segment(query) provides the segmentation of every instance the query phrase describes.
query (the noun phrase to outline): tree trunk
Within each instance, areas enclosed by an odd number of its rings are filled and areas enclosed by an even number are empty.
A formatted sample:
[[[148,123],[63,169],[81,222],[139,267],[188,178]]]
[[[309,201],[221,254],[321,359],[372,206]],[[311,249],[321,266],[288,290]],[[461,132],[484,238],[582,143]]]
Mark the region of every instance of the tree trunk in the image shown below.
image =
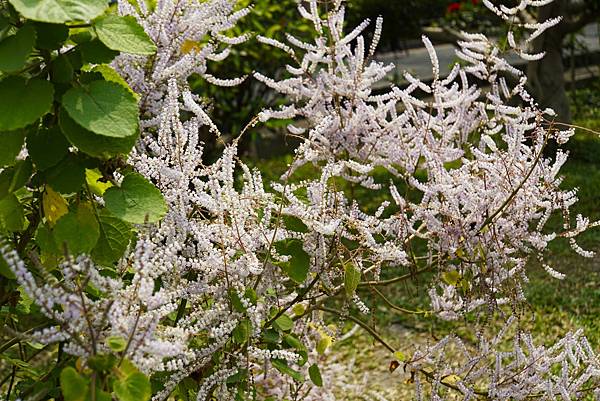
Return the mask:
[[[570,103],[567,94],[564,76],[565,72],[562,57],[562,48],[566,33],[561,27],[562,23],[549,29],[533,41],[532,53],[545,52],[545,57],[540,60],[529,62],[527,72],[529,83],[533,89],[533,96],[542,108],[550,107],[556,112],[558,121],[565,123],[571,123]],[[567,10],[567,0],[557,0],[552,3],[541,8],[537,18],[538,22],[565,15]]]

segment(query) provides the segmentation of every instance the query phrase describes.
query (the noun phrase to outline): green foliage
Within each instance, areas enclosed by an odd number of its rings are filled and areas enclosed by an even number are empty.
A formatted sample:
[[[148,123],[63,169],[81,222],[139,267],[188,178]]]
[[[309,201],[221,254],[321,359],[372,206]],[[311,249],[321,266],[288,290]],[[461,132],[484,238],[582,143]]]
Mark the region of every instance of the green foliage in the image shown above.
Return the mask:
[[[99,237],[99,225],[91,206],[87,204],[81,203],[76,209],[61,217],[57,222],[54,228],[54,237],[58,247],[65,246],[69,253],[76,255],[83,253],[89,253],[95,246]]]
[[[102,210],[99,215],[99,237],[95,247],[92,252],[92,257],[95,262],[102,265],[111,265],[121,257],[125,251],[131,239],[132,235],[131,226],[122,220],[109,214],[106,210]]]
[[[2,246],[8,245],[18,252],[34,276],[53,277],[62,282],[61,271],[56,267],[67,258],[87,253],[111,275],[135,235],[131,222],[158,221],[167,211],[160,191],[138,174],[130,174],[131,168],[124,160],[139,136],[138,97],[118,74],[107,65],[121,51],[150,56],[157,48],[132,17],[115,17],[106,0],[12,0],[0,2],[0,232]],[[84,366],[57,346],[46,347],[20,339],[2,352],[2,358],[15,368],[10,399],[63,399],[67,401],[111,401],[148,401],[151,393],[150,380],[120,355],[127,347],[127,339],[111,336],[106,342],[108,354],[94,354]],[[52,324],[19,286],[4,259],[0,257],[0,318],[14,330],[23,331]],[[32,357],[43,350],[48,355],[58,355],[57,363],[38,364]],[[84,282],[82,296],[93,298],[102,294]],[[114,172],[126,176],[121,187],[117,186]],[[106,194],[107,206],[96,199]]]
[[[285,314],[283,314],[277,318],[274,323],[274,326],[278,329],[282,331],[287,331],[291,330],[293,326],[293,322],[291,318]]]
[[[27,149],[32,161],[38,170],[43,171],[59,163],[69,152],[69,144],[59,127],[53,127],[48,129],[44,128],[30,132],[27,137]]]
[[[63,396],[66,401],[84,401],[89,388],[88,380],[81,375],[72,367],[68,367],[63,369],[60,375],[60,384]]]
[[[5,233],[10,232],[17,232],[25,229],[25,224],[24,211],[23,207],[16,196],[12,193],[0,200],[0,231]]]
[[[321,387],[323,386],[323,381],[318,365],[314,364],[309,367],[309,376],[311,380],[316,386]]]
[[[84,128],[99,135],[121,138],[130,137],[136,134],[138,126],[138,109],[136,100],[128,90],[118,83],[102,80],[95,80],[88,84],[70,89],[63,95],[62,105],[73,120]]]
[[[107,2],[103,0],[9,0],[12,5],[24,17],[31,20],[52,23],[62,23],[74,21],[88,21],[93,19],[103,13],[107,7]]]
[[[305,380],[303,375],[299,372],[288,366],[286,362],[278,359],[276,359],[271,361],[272,365],[279,371],[284,374],[289,376],[298,382],[302,382]]]
[[[124,375],[113,382],[113,391],[114,393],[120,401],[146,401],[150,399],[151,395],[151,388],[149,380],[144,374],[134,369],[130,369],[126,370],[123,370]]]
[[[167,210],[167,206],[160,191],[152,184],[139,174],[135,173],[130,173],[125,176],[120,187],[112,187],[107,190],[104,195],[107,210],[117,217],[127,222],[138,224],[157,222],[164,216]]]
[[[349,263],[344,266],[344,286],[346,294],[349,298],[353,296],[357,288],[361,278],[361,272],[352,264]]]
[[[93,157],[104,159],[108,159],[119,155],[128,153],[137,139],[137,131],[127,137],[111,137],[100,135],[86,129],[78,124],[69,116],[67,112],[61,110],[59,113],[59,125],[65,137],[80,150]]]
[[[252,326],[250,320],[245,319],[240,321],[233,331],[233,340],[239,344],[242,344],[248,340],[251,334]]]
[[[108,338],[107,338],[106,342],[109,348],[113,351],[117,352],[121,352],[126,349],[126,341],[124,338],[116,336],[112,336]]]
[[[0,140],[2,144],[2,147],[0,147],[0,166],[6,166],[12,164],[16,158],[22,148],[25,136],[25,131],[22,129],[18,130],[12,131],[0,131]]]
[[[50,111],[53,101],[54,90],[52,85],[49,81],[37,78],[33,78],[28,80],[23,76],[11,76],[0,80],[0,95],[3,100],[0,104],[0,131],[14,130],[25,127],[34,123]]]
[[[4,39],[0,44],[0,71],[7,72],[12,72],[21,69],[26,63],[28,58],[33,50],[36,40],[36,32],[32,25],[25,25],[14,34]]]
[[[275,248],[280,255],[287,255],[290,257],[288,261],[284,262],[279,262],[277,263],[291,279],[298,283],[301,283],[305,281],[308,275],[310,263],[309,255],[303,250],[301,241],[294,239],[289,239],[274,243]]]
[[[98,37],[109,49],[136,54],[146,55],[150,55],[156,52],[156,46],[141,27],[132,16],[124,16],[106,15],[96,20],[94,26]]]

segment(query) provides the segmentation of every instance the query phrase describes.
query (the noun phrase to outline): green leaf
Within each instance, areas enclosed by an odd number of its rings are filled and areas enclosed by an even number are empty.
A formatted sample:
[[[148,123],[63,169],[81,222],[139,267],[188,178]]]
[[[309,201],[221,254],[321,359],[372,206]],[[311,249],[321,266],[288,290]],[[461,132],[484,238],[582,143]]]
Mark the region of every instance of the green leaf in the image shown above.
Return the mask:
[[[51,83],[45,80],[39,79],[32,79],[26,82],[24,78],[16,76],[11,76],[0,81],[0,116],[0,131],[7,131],[22,128],[34,122],[51,110],[54,91]]]
[[[105,80],[108,81],[118,83],[132,93],[136,99],[136,101],[139,101],[139,95],[132,90],[128,84],[122,77],[120,74],[116,72],[113,68],[106,64],[101,64],[93,67],[92,71],[100,73]]]
[[[69,35],[69,28],[63,24],[54,24],[39,22],[35,22],[34,25],[37,33],[36,42],[36,47],[41,49],[52,50],[61,48],[63,44],[67,39]]]
[[[349,298],[353,296],[360,282],[361,276],[361,272],[357,269],[351,264],[349,263],[344,266],[345,271],[344,278],[344,286],[346,294]]]
[[[406,356],[400,351],[396,351],[395,353],[394,351],[394,356],[397,360],[402,362],[406,360]]]
[[[258,296],[256,292],[253,288],[249,287],[245,289],[244,296],[254,305],[256,305],[258,300]]]
[[[273,329],[270,329],[266,330],[262,333],[262,337],[263,341],[274,344],[278,343],[279,339],[279,332]]]
[[[99,39],[94,39],[83,43],[79,47],[84,61],[88,63],[95,64],[101,64],[110,63],[119,53],[110,49],[104,45]]]
[[[252,326],[250,320],[245,319],[240,321],[233,331],[233,338],[236,343],[241,344],[247,341],[250,337]]]
[[[60,193],[67,194],[78,192],[81,188],[85,181],[85,167],[78,156],[70,154],[56,165],[51,167],[44,172],[44,175],[47,183]]]
[[[9,72],[17,71],[24,67],[35,45],[36,39],[36,32],[34,27],[30,24],[26,24],[13,35],[6,38],[0,42],[0,71]]]
[[[439,381],[442,383],[447,385],[456,386],[456,384],[462,380],[462,379],[460,376],[453,374],[445,376]]]
[[[316,364],[312,364],[309,368],[308,370],[310,379],[316,386],[321,387],[323,386],[323,381],[319,368]]]
[[[60,218],[55,225],[53,233],[57,245],[62,250],[65,244],[70,253],[74,255],[85,253],[89,253],[95,246],[99,238],[99,225],[90,204],[83,203],[79,205],[76,211],[72,211]]]
[[[66,111],[62,110],[59,113],[59,124],[62,131],[69,142],[85,153],[93,157],[104,159],[108,159],[121,154],[128,154],[134,145],[139,135],[139,131],[137,129],[134,134],[128,137],[118,138],[120,137],[110,137],[97,134],[84,128],[72,119]]]
[[[308,354],[307,349],[304,345],[298,338],[291,334],[284,334],[284,341],[293,348],[297,350],[300,356],[300,360],[298,362],[299,366],[303,366],[307,362],[308,358]]]
[[[118,336],[111,336],[106,339],[106,343],[109,348],[113,351],[115,352],[119,352],[124,351],[127,345],[127,341],[122,337]]]
[[[52,77],[53,82],[60,83],[69,83],[73,79],[74,69],[68,57],[64,55],[60,55],[52,61],[51,67]]]
[[[326,334],[322,334],[316,346],[316,351],[317,349],[318,354],[323,355],[327,349],[331,346],[332,342],[332,337]]]
[[[90,41],[96,37],[96,35],[92,34],[91,28],[86,26],[84,27],[79,27],[75,28],[70,26],[69,33],[69,40],[77,44],[82,44]]]
[[[281,360],[276,359],[271,361],[272,365],[278,370],[282,373],[287,375],[291,377],[298,382],[303,382],[304,380],[304,376],[299,372],[289,367],[286,362]]]
[[[98,169],[85,169],[86,182],[89,188],[92,193],[98,196],[103,196],[104,192],[109,188],[113,186],[113,185],[110,181],[104,182],[103,176]]]
[[[20,130],[0,132],[0,142],[3,146],[0,146],[0,167],[10,165],[14,163],[23,146],[25,135],[25,130],[21,129]],[[2,117],[0,115],[0,120]]]
[[[441,276],[442,280],[447,284],[449,285],[456,286],[460,280],[461,276],[459,272],[455,270],[450,270],[452,271],[443,272]]]
[[[138,126],[138,107],[134,96],[126,89],[117,83],[101,80],[96,80],[84,86],[72,88],[63,95],[62,103],[71,118],[82,127],[99,135],[121,138],[130,137],[137,134]]]
[[[308,232],[308,228],[302,221],[302,220],[297,217],[293,216],[285,215],[282,218],[286,229],[291,231],[304,233]]]
[[[26,159],[27,160],[20,160],[12,166],[5,169],[0,173],[0,200],[11,193],[15,192],[24,186],[30,178],[32,173],[32,166],[30,160]]]
[[[294,336],[290,334],[285,334],[283,338],[285,342],[293,348],[300,351],[305,350],[306,350],[306,348],[299,339]]]
[[[0,256],[0,275],[1,275],[9,279],[15,279],[16,277],[14,273],[9,267],[4,258]]]
[[[293,321],[290,317],[285,314],[283,314],[277,318],[274,323],[275,327],[282,331],[288,331],[292,329],[293,325]]]
[[[88,21],[93,19],[102,14],[107,7],[107,1],[101,0],[9,0],[16,10],[26,18],[31,20],[52,23],[62,23],[72,21]]]
[[[247,310],[246,309],[241,300],[236,290],[232,288],[228,289],[229,298],[233,307],[237,312],[243,313]]]
[[[35,236],[35,242],[39,247],[43,255],[49,255],[58,256],[63,254],[58,247],[51,231],[46,225],[40,225],[37,230]]]
[[[63,396],[65,401],[84,401],[87,392],[89,387],[88,381],[83,377],[72,367],[66,367],[61,371],[60,378],[60,384]]]
[[[36,166],[38,170],[44,170],[57,164],[68,154],[69,143],[68,142],[58,127],[53,127],[48,129],[44,128],[39,130],[32,130],[27,137],[27,146],[28,152],[33,162]]]
[[[100,235],[95,247],[92,251],[91,255],[93,260],[100,265],[110,266],[122,257],[132,237],[132,233],[130,225],[123,221],[109,214],[106,210],[102,210],[99,215],[99,227]]]
[[[288,240],[279,241],[274,243],[276,249],[279,254],[291,256],[290,261],[277,263],[291,279],[298,283],[301,283],[305,281],[308,275],[310,264],[310,257],[303,249],[301,240],[296,239],[286,239]]]
[[[20,312],[25,314],[29,314],[31,310],[31,305],[33,304],[33,300],[27,293],[27,292],[23,286],[19,286],[18,288],[19,294],[19,302],[17,308]]]
[[[145,32],[143,28],[137,23],[136,19],[132,16],[105,15],[94,22],[94,27],[99,39],[109,48],[116,51],[145,55],[150,55],[155,53],[157,49],[155,44]]]
[[[115,394],[120,401],[148,401],[151,396],[151,387],[149,379],[141,372],[136,372],[131,374],[120,380],[115,380],[113,383],[113,390]]]
[[[87,361],[89,366],[96,371],[102,372],[106,372],[110,370],[115,367],[118,361],[115,355],[111,354],[95,354],[97,355],[90,356]],[[107,342],[111,339],[117,339],[122,337],[109,337],[106,342],[109,347],[111,345]],[[126,347],[124,343],[123,349]],[[123,342],[125,343],[124,339]]]
[[[243,383],[248,377],[248,373],[247,369],[239,369],[236,373],[230,376],[226,379],[226,383],[228,384],[232,384]],[[237,397],[236,395],[235,401],[249,401],[245,398],[246,397],[242,398],[239,397],[240,393],[238,392]]]
[[[0,227],[10,232],[21,231],[26,228],[26,224],[23,207],[17,198],[14,194],[11,194],[0,200]]]
[[[131,173],[126,175],[120,187],[114,187],[110,188],[105,192],[104,197],[106,208],[115,216],[127,222],[137,224],[150,223],[159,221],[167,212],[167,205],[160,191],[151,183],[145,179],[142,175],[135,173]]]

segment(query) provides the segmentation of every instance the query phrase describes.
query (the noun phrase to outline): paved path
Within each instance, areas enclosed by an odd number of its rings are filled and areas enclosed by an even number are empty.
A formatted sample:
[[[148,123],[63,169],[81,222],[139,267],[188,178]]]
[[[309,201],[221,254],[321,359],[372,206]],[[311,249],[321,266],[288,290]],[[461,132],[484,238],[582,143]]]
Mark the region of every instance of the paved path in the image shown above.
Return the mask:
[[[402,73],[407,71],[425,81],[432,80],[432,75],[431,64],[428,53],[425,48],[410,49],[408,53],[400,52],[395,52],[381,53],[376,55],[377,60],[389,63],[393,63],[396,67],[389,76],[386,83],[382,82],[381,87],[386,86],[393,82],[403,84]],[[435,46],[440,64],[440,68],[442,76],[446,76],[457,59],[454,46],[450,44],[444,44]],[[586,27],[578,37],[579,40],[586,45],[589,50],[596,51],[600,51],[600,34],[598,24],[591,24]],[[509,61],[516,63],[523,62],[515,54],[513,57],[509,57]]]

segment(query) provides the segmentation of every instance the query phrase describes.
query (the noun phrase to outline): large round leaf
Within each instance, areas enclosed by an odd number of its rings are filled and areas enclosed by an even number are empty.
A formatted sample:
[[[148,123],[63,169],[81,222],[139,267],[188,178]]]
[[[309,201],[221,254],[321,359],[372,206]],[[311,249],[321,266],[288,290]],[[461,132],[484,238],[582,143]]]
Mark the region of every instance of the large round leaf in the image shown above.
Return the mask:
[[[72,21],[89,21],[102,14],[108,5],[106,0],[9,0],[16,10],[26,18],[30,20],[53,23],[62,23]]]
[[[146,222],[157,222],[166,214],[167,206],[160,191],[151,183],[145,179],[142,175],[135,173],[131,173],[124,177],[121,187],[112,187],[105,191],[104,197],[106,208],[115,216],[127,222],[138,224],[142,224]]]
[[[54,90],[52,84],[47,81],[39,79],[33,79],[27,82],[21,77],[14,76],[3,79],[0,83],[0,131],[4,131],[13,130],[27,126],[37,120],[49,111],[52,105]]]
[[[57,126],[47,129],[32,130],[27,137],[27,149],[32,160],[39,170],[44,170],[57,164],[66,156],[69,151],[69,144]]]
[[[117,83],[100,80],[95,80],[86,85],[70,89],[63,95],[62,102],[70,117],[78,124],[88,130],[100,135],[119,138],[131,137],[136,134],[138,127],[138,107],[134,96],[125,88]]]
[[[69,35],[69,28],[64,24],[52,24],[40,22],[36,22],[35,27],[37,34],[36,41],[36,45],[38,48],[50,50],[59,49],[67,39]]]
[[[113,390],[119,401],[148,401],[152,394],[151,386],[147,377],[140,372],[136,372],[113,382]]]
[[[23,146],[25,134],[25,130],[24,129],[12,131],[0,132],[0,144],[2,144],[0,147],[0,168],[8,165],[12,165],[15,161]]]
[[[275,248],[279,254],[285,255],[289,255],[290,259],[286,262],[276,262],[285,272],[290,278],[298,283],[304,282],[307,278],[310,267],[310,256],[304,251],[301,240],[296,239],[289,239],[280,241],[274,243]]]
[[[60,162],[44,171],[43,175],[44,175],[46,183],[59,192],[64,194],[68,194],[78,192],[81,188],[85,181],[85,167],[80,157],[74,154],[69,154]]]
[[[79,205],[76,211],[72,211],[60,218],[57,222],[54,228],[54,236],[56,243],[61,251],[65,245],[72,255],[77,255],[83,253],[89,253],[95,246],[99,238],[99,225],[91,205],[83,203]]]
[[[98,39],[94,39],[83,43],[79,45],[83,59],[86,63],[97,64],[110,63],[119,53],[116,51],[110,49],[99,40]]]
[[[62,131],[69,141],[80,150],[94,157],[103,158],[107,159],[119,154],[128,154],[138,137],[138,130],[132,136],[121,138],[98,135],[82,127],[70,118],[67,112],[61,110],[59,116],[59,123]]]
[[[157,49],[156,46],[144,30],[137,22],[135,18],[131,16],[126,16],[106,15],[96,20],[94,26],[99,39],[109,48],[113,50],[130,53],[145,55],[150,55],[155,53]]]
[[[36,31],[32,25],[26,24],[13,35],[6,38],[0,42],[0,71],[9,72],[17,71],[24,67],[33,49],[36,42]]]
[[[123,255],[132,237],[132,233],[130,225],[123,221],[111,215],[104,209],[99,215],[99,222],[100,236],[96,245],[91,254],[94,261],[99,264],[109,266],[120,259]]]
[[[20,231],[25,229],[25,221],[23,205],[22,205],[14,194],[11,194],[0,200],[0,230],[5,230],[9,232]]]
[[[60,384],[63,396],[65,401],[82,401],[84,400],[89,387],[89,383],[87,379],[81,375],[72,367],[66,367],[61,371],[60,378]]]

